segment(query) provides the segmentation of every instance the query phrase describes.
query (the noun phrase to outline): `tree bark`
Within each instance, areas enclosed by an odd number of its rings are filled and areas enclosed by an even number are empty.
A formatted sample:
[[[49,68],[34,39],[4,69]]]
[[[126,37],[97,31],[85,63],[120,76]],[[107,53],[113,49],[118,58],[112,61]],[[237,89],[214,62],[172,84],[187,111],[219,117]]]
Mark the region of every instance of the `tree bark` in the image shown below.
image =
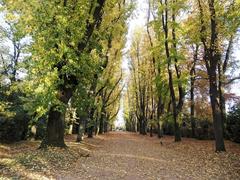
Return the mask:
[[[219,102],[218,101],[218,94],[217,81],[217,77],[216,72],[212,71],[211,73],[210,80],[210,97],[212,110],[213,116],[213,123],[214,127],[215,139],[216,151],[225,151],[224,139],[223,134],[223,129],[222,116]]]
[[[54,146],[59,147],[66,147],[65,143],[64,142],[64,126],[65,112],[61,112],[56,110],[58,106],[54,105],[50,108],[47,126],[47,132],[46,136],[42,142],[40,147]],[[59,85],[58,90],[58,98],[63,104],[67,104],[69,100],[72,96],[76,86],[78,83],[76,76],[69,74],[63,73],[62,70],[63,66],[66,65],[66,61],[64,56],[63,54],[62,61],[55,65],[55,66],[58,70],[59,75],[59,79],[63,81],[63,84]],[[105,0],[97,0],[98,6],[94,6],[95,2],[96,1],[92,2],[92,7],[91,11],[93,11],[93,21],[87,21],[86,26],[86,31],[84,32],[85,36],[84,41],[80,41],[78,44],[78,48],[77,52],[80,56],[84,49],[86,48],[95,28],[99,26],[101,24],[102,20],[104,4],[105,4]],[[66,7],[67,5],[67,0],[64,0],[63,6]],[[89,133],[91,129],[93,132],[93,128],[90,128]]]
[[[103,115],[101,115],[99,127],[99,134],[103,134],[104,132],[104,119]]]
[[[77,138],[76,142],[80,142],[83,141],[85,131],[86,117],[87,116],[80,116],[79,119],[79,125]]]
[[[209,82],[209,90],[212,112],[214,129],[215,139],[215,147],[217,152],[224,151],[225,151],[224,139],[223,134],[223,126],[222,117],[219,99],[220,99],[218,86],[217,71],[217,67],[219,64],[221,60],[221,54],[219,48],[219,42],[217,28],[217,24],[215,8],[215,1],[213,0],[209,0],[208,3],[210,15],[210,31],[211,35],[210,40],[210,45],[207,45],[207,39],[205,36],[206,30],[205,21],[203,13],[203,8],[200,0],[198,0],[198,5],[200,13],[200,20],[201,24],[200,35],[201,40],[204,46],[204,59],[208,74]]]
[[[195,50],[193,59],[193,63],[190,73],[190,79],[191,83],[190,81],[191,86],[190,91],[190,99],[191,103],[190,112],[191,125],[192,135],[193,139],[195,136],[195,130],[196,126],[195,119],[195,100],[194,93],[195,79],[196,73],[195,69],[196,63],[198,56],[198,49],[199,47],[200,46],[196,45],[196,49]]]
[[[176,57],[172,58],[170,55],[169,42],[169,38],[168,31],[169,33],[168,24],[168,20],[169,22],[168,15],[168,2],[169,1],[165,0],[165,5],[164,3],[165,9],[166,10],[162,12],[162,25],[164,32],[165,37],[165,41],[164,46],[165,44],[165,50],[167,61],[167,66],[169,81],[169,87],[171,99],[172,107],[172,111],[174,122],[174,130],[175,142],[181,141],[181,134],[179,125],[178,120],[178,116],[181,110],[183,103],[183,90],[180,82],[178,83],[179,95],[179,100],[178,105],[177,105],[175,92],[173,82],[173,74],[171,66],[172,64],[172,59],[176,60],[175,61],[175,68],[178,79],[180,79],[180,75],[178,67],[176,63],[177,63],[177,61]],[[176,53],[177,52],[175,28],[173,26],[172,31],[173,45],[173,49]],[[172,21],[175,22],[175,11],[176,10],[172,9]],[[162,6],[163,4],[162,0],[161,1]]]
[[[62,147],[66,147],[65,143],[64,142],[64,119],[65,113],[60,112],[55,109],[57,107],[52,107],[49,112],[47,126],[46,136],[42,142],[40,148],[46,148],[47,146]]]
[[[95,111],[93,107],[92,106],[89,113],[88,124],[87,132],[88,134],[88,138],[93,138],[94,128],[94,126],[92,122],[90,121],[93,121],[94,114],[94,110]]]

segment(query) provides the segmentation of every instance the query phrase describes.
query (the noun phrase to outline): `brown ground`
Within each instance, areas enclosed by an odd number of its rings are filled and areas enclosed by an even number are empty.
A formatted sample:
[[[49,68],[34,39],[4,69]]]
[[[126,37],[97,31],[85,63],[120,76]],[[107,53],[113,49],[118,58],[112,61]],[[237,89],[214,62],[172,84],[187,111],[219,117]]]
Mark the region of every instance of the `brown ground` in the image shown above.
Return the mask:
[[[173,143],[173,137],[165,137],[160,140],[155,137],[151,138],[147,136],[141,136],[135,133],[119,132],[112,132],[93,139],[85,139],[82,145],[73,142],[75,138],[74,136],[67,137],[68,150],[51,149],[47,151],[35,150],[40,142],[23,142],[11,145],[0,145],[0,175],[0,179],[15,177],[19,179],[78,179],[83,180],[87,179],[112,180],[120,180],[167,179],[240,179],[240,145],[227,141],[226,142],[227,153],[214,153],[214,145],[213,141],[201,141],[193,139],[185,139],[180,143]]]

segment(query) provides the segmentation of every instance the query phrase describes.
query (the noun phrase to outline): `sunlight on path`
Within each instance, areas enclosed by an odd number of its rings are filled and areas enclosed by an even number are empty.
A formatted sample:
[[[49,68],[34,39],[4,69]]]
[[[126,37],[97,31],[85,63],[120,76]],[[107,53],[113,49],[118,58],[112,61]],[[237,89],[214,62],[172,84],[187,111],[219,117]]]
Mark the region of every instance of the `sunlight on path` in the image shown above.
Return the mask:
[[[237,179],[239,176],[239,167],[235,165],[240,163],[239,146],[229,141],[226,142],[226,146],[228,146],[229,152],[219,154],[214,153],[212,145],[214,141],[200,141],[192,139],[183,138],[182,143],[174,143],[173,137],[165,137],[161,139],[162,145],[157,137],[141,136],[136,133],[122,132],[111,132],[100,136],[95,139],[91,139],[89,143],[98,143],[97,141],[101,140],[101,147],[93,149],[88,158],[80,158],[73,168],[73,172],[62,174],[61,179],[87,179],[110,180],[139,180],[176,179],[195,179],[199,180],[216,179]],[[235,149],[239,151],[230,151]]]
[[[114,156],[112,157],[117,159],[118,157],[122,157],[127,159],[128,161],[129,159],[130,158],[142,160],[152,161],[155,162],[153,161],[157,162],[161,162],[162,163],[167,161],[163,160],[162,160],[150,157],[145,156],[141,156],[128,154],[115,154],[103,153],[100,155],[105,156]]]

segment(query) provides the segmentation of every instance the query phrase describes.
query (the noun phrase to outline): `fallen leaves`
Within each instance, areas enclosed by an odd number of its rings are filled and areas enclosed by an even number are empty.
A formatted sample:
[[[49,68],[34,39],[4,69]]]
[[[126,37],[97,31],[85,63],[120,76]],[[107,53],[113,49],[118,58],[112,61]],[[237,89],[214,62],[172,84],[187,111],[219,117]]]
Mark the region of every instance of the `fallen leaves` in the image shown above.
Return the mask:
[[[118,132],[105,134],[92,139],[85,139],[83,143],[78,143],[74,142],[76,136],[69,136],[67,139],[67,144],[69,148],[65,149],[53,148],[49,148],[46,150],[36,150],[40,142],[23,142],[12,145],[0,145],[0,155],[3,157],[0,160],[0,173],[4,178],[31,179],[105,179],[155,179],[238,179],[240,175],[240,145],[227,141],[226,142],[227,153],[214,153],[213,141],[202,141],[184,138],[182,142],[178,143],[173,143],[173,137],[165,137],[161,139],[162,144],[159,143],[159,139],[155,137],[151,138],[147,136],[141,136],[137,134],[131,133]]]

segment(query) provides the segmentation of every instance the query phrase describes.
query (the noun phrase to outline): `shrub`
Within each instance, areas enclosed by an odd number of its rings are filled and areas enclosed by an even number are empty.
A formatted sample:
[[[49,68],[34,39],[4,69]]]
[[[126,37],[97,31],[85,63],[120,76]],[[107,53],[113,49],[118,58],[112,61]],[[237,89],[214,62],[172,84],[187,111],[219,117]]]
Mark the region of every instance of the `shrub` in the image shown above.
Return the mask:
[[[230,110],[230,111],[227,117],[226,126],[226,134],[229,139],[235,142],[240,143],[240,104],[239,104],[235,106]]]

